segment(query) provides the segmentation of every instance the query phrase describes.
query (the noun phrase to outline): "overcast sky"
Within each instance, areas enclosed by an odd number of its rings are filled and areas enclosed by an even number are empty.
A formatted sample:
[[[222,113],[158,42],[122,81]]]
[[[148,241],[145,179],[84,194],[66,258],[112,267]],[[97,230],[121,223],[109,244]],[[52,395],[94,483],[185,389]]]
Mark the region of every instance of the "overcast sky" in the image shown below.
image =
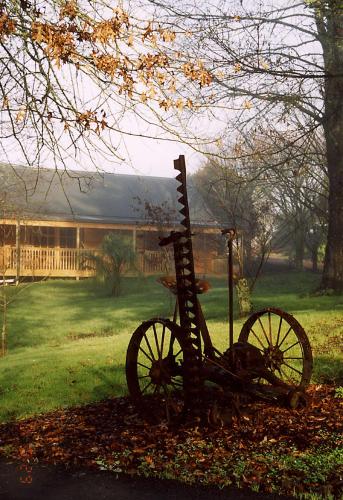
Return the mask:
[[[173,160],[177,158],[181,154],[185,155],[187,170],[189,172],[194,172],[200,165],[203,160],[204,162],[204,157],[186,145],[181,143],[169,142],[149,139],[135,138],[125,138],[125,148],[123,148],[123,153],[127,161],[122,164],[115,167],[115,172],[120,173],[161,176],[166,177],[175,177],[175,171],[173,165]],[[107,171],[113,171],[113,167],[108,167]]]

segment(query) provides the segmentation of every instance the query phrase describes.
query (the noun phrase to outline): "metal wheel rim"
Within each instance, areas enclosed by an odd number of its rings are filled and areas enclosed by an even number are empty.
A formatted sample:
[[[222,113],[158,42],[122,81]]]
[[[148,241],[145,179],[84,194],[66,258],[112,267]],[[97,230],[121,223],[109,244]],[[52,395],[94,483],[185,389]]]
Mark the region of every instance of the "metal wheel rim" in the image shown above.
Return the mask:
[[[243,326],[239,338],[239,342],[248,342],[258,347],[263,354],[269,367],[275,378],[275,383],[279,383],[302,389],[303,389],[309,384],[312,372],[313,361],[311,349],[308,338],[304,330],[298,321],[290,314],[276,308],[267,308],[253,314],[246,322]]]
[[[173,352],[174,360],[180,367],[185,360],[184,347],[184,343],[177,324],[165,319],[152,319],[141,324],[132,335],[127,351],[126,366],[126,374],[128,387],[130,395],[136,400],[140,400],[147,395],[160,395],[166,398],[173,392],[183,392],[183,381],[181,376],[170,376],[173,370],[169,370],[169,365],[167,359],[172,338],[174,338],[173,345]]]

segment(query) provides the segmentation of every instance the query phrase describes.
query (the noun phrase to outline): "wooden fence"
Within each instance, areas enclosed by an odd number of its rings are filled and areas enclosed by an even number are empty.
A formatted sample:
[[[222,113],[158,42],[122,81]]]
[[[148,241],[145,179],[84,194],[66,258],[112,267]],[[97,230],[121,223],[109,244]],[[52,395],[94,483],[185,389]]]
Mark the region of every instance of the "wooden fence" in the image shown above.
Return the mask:
[[[17,260],[17,251],[16,247],[4,246],[0,248],[0,268],[1,274],[8,276],[17,275],[25,277],[26,276],[40,277],[44,276],[57,277],[84,277],[91,276],[95,272],[85,266],[86,256],[90,251],[71,248],[50,248],[23,246],[20,249],[20,256]]]
[[[20,251],[20,257],[18,260],[16,247],[6,246],[0,247],[0,276],[17,276],[17,271],[19,276],[26,277],[40,277],[44,276],[53,277],[88,277],[94,275],[94,266],[86,256],[93,251],[89,250],[70,248],[49,248],[25,246],[21,246]],[[168,255],[160,251],[145,251],[137,253],[137,271],[146,274],[168,274],[174,272],[172,261]]]
[[[16,247],[6,246],[0,248],[0,277],[5,277],[17,276],[26,277],[67,277],[76,278],[89,277],[95,274],[94,265],[87,257],[91,252],[95,253],[95,251],[85,249],[65,248],[51,248],[27,246],[21,246],[20,251],[20,257],[18,260]],[[136,270],[145,274],[157,274],[161,275],[174,274],[174,264],[171,252],[142,250],[137,252]],[[213,259],[205,257],[201,259],[195,259],[195,265],[197,274],[201,275],[214,274],[225,274],[226,270],[226,258],[217,258]]]

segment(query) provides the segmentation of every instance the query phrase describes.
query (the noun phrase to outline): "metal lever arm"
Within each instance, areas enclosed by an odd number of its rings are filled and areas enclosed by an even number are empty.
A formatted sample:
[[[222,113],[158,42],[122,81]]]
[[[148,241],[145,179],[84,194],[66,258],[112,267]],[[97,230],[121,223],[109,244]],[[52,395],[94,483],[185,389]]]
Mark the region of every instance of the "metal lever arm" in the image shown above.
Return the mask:
[[[165,237],[160,237],[159,246],[164,246],[168,245],[177,241],[182,237],[184,236],[184,232],[176,231],[171,231],[169,236]]]
[[[226,228],[221,230],[221,234],[226,236],[228,240],[228,241],[232,241],[236,238],[237,234],[237,232],[235,228]]]
[[[231,348],[234,342],[233,329],[233,242],[237,235],[237,232],[235,228],[228,228],[221,230],[222,235],[226,236],[227,240],[228,252],[228,306],[229,312],[228,310],[229,316],[229,345]]]

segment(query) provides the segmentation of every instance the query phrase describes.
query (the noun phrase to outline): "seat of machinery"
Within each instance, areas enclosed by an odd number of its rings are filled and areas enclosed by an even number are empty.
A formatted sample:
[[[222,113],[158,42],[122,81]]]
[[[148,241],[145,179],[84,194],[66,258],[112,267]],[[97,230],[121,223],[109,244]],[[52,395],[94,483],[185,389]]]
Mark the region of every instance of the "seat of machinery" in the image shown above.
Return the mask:
[[[163,276],[157,279],[157,281],[170,290],[176,295],[177,293],[177,284],[175,276]],[[195,283],[196,287],[196,293],[198,294],[202,294],[207,292],[211,287],[210,283],[208,281],[200,279],[196,279]]]

